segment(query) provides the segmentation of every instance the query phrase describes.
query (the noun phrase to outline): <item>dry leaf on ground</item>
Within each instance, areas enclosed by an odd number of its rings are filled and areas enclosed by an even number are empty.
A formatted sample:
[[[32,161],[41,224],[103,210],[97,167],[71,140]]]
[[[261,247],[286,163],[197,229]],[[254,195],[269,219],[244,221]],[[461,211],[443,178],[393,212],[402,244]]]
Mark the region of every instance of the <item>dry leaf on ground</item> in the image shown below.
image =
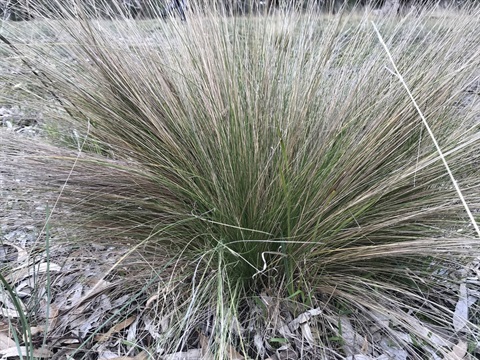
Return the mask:
[[[26,348],[25,346],[15,346],[7,349],[1,350],[0,351],[0,355],[2,355],[2,358],[17,357],[20,355],[25,358],[28,355],[32,355]],[[44,358],[48,359],[52,357],[53,353],[49,350],[45,348],[40,348],[36,349],[33,349],[33,357],[36,358]],[[19,349],[20,351],[21,354],[19,354]]]
[[[0,332],[0,354],[1,352],[1,351],[15,346],[16,345],[15,343],[12,339],[2,332]]]
[[[463,360],[467,354],[468,345],[466,342],[460,341],[459,340],[458,344],[454,345],[452,351],[448,353],[445,354],[445,360]]]
[[[170,354],[169,354],[162,356],[162,360],[195,360],[204,359],[201,349],[192,349],[190,350],[185,352],[181,352]]]
[[[107,333],[103,334],[98,334],[100,335],[95,336],[95,340],[99,342],[99,343],[104,342],[110,338],[113,334],[118,332],[124,329],[129,326],[135,321],[136,317],[137,316],[132,316],[128,318],[117,324],[108,330]]]
[[[459,290],[459,299],[455,307],[455,310],[453,316],[453,325],[456,332],[461,331],[466,325],[468,321],[468,297],[466,283],[461,283]]]
[[[340,316],[341,332],[341,336],[344,342],[343,346],[344,350],[347,355],[353,355],[360,352],[362,347],[364,343],[364,339],[361,335],[356,332],[350,322],[349,318],[346,316]]]

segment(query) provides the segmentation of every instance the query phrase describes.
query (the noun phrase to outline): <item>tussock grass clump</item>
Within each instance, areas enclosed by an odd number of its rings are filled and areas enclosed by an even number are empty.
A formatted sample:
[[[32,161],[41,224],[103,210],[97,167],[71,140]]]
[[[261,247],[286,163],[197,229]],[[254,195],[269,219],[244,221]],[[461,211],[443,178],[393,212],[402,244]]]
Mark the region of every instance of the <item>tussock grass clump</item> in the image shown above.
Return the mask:
[[[266,358],[275,352],[268,339],[284,339],[305,358],[341,358],[361,351],[347,339],[347,324],[371,347],[363,351],[377,356],[386,352],[370,336],[375,332],[416,359],[432,352],[444,357],[458,341],[475,341],[476,324],[470,323],[458,332],[453,323],[459,287],[450,275],[479,255],[478,237],[468,225],[469,220],[439,156],[406,92],[390,69],[390,64],[367,15],[350,18],[347,13],[336,16],[291,11],[237,18],[206,11],[189,15],[187,23],[173,17],[166,20],[100,19],[85,11],[65,12],[63,20],[44,18],[41,24],[57,36],[51,42],[31,43],[10,39],[24,60],[25,71],[15,77],[29,93],[30,106],[40,105],[45,118],[79,133],[78,147],[97,151],[78,154],[38,144],[39,157],[29,157],[23,161],[40,176],[66,183],[59,200],[70,210],[60,219],[75,241],[128,244],[146,260],[135,276],[150,276],[149,267],[157,269],[159,301],[156,310],[159,321],[168,322],[152,349],[160,355],[201,347],[217,359],[232,358],[232,351],[254,358]],[[480,76],[480,37],[476,9],[471,16],[463,12],[432,20],[428,12],[415,17],[374,19],[403,75],[440,145],[470,208],[479,210],[479,151],[478,114],[463,102],[464,90]],[[318,309],[311,321],[312,333],[295,339],[295,329],[281,326],[310,309]]]

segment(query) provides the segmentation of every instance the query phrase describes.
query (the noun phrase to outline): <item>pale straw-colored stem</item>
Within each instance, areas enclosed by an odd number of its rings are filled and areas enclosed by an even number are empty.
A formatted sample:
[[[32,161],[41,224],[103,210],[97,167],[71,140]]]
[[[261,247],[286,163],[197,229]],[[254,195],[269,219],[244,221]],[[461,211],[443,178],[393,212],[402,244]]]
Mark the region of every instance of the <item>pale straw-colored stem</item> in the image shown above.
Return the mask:
[[[372,21],[373,27],[377,35],[379,40],[384,48],[394,69],[394,74],[399,80],[402,84],[408,94],[422,121],[428,133],[431,138],[442,161],[448,173],[460,199],[469,217],[471,222],[480,239],[480,230],[466,201],[458,184],[453,175],[442,151],[427,121],[410,90],[403,77],[399,71],[388,47],[382,37],[374,22]]]

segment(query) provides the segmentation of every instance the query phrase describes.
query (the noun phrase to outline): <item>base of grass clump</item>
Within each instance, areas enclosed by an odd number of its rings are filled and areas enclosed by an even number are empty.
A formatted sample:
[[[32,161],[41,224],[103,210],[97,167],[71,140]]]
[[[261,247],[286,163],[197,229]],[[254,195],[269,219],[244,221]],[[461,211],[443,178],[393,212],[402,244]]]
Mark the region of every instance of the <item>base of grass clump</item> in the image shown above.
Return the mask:
[[[462,232],[470,221],[441,159],[415,107],[399,81],[369,19],[371,15],[349,17],[347,13],[331,16],[310,12],[284,11],[271,16],[228,17],[204,9],[201,15],[190,14],[186,23],[174,19],[138,21],[127,18],[101,19],[85,10],[58,20],[44,19],[51,33],[62,33],[66,40],[24,44],[21,34],[10,40],[28,65],[19,80],[38,96],[28,103],[44,110],[44,118],[77,132],[77,151],[38,145],[37,155],[24,157],[20,166],[51,186],[63,185],[59,201],[62,206],[52,217],[78,244],[94,242],[124,246],[136,260],[128,263],[130,280],[151,281],[140,297],[147,303],[145,310],[131,308],[139,334],[117,348],[134,355],[143,352],[153,358],[277,359],[290,358],[320,359],[353,358],[448,358],[462,351],[462,358],[474,357],[478,336],[473,299],[465,305],[468,271],[458,273],[480,255],[474,227]],[[478,112],[473,105],[460,105],[466,88],[478,78],[479,55],[475,16],[460,11],[454,15],[432,19],[429,12],[407,18],[379,17],[375,24],[430,127],[469,209],[478,211],[480,178],[477,167],[480,155]],[[22,144],[5,138],[11,151]],[[120,260],[112,274],[123,268]]]

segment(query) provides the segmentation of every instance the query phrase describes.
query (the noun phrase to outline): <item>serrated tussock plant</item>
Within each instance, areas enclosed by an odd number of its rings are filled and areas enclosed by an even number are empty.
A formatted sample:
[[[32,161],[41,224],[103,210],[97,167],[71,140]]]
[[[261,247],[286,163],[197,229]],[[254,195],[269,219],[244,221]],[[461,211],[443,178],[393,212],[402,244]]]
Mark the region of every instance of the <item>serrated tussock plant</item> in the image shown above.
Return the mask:
[[[394,72],[369,20],[374,20],[439,143],[470,208],[479,210],[479,151],[478,112],[465,101],[465,90],[479,78],[480,57],[477,9],[431,18],[429,12],[403,17],[372,18],[369,13],[328,15],[286,6],[275,12],[234,17],[221,7],[203,5],[188,14],[186,23],[175,17],[135,20],[118,9],[109,17],[77,4],[70,6],[52,1],[40,24],[56,37],[30,44],[12,36],[10,51],[22,57],[24,70],[15,78],[23,84],[12,96],[29,95],[29,106],[41,108],[44,117],[64,129],[74,129],[99,151],[75,153],[43,144],[23,161],[42,178],[47,164],[50,184],[61,184],[69,176],[59,201],[69,211],[56,213],[75,241],[129,244],[153,268],[174,259],[174,265],[162,272],[159,291],[164,302],[157,306],[159,320],[168,316],[171,324],[157,341],[164,354],[188,349],[197,334],[205,334],[212,357],[226,359],[233,345],[239,353],[258,359],[265,355],[253,343],[255,332],[265,338],[282,336],[278,325],[264,313],[252,322],[256,307],[253,299],[264,294],[286,304],[294,316],[314,307],[321,309],[307,358],[340,358],[349,352],[332,338],[339,333],[339,315],[348,312],[359,334],[368,334],[381,313],[391,322],[383,331],[385,337],[404,348],[414,358],[422,358],[426,347],[444,355],[457,338],[448,338],[442,348],[424,330],[428,325],[454,335],[452,320],[457,295],[448,275],[479,255],[478,238],[468,227],[469,219],[416,110]],[[476,325],[470,323],[465,337],[474,336]],[[12,151],[22,143],[16,138]]]

